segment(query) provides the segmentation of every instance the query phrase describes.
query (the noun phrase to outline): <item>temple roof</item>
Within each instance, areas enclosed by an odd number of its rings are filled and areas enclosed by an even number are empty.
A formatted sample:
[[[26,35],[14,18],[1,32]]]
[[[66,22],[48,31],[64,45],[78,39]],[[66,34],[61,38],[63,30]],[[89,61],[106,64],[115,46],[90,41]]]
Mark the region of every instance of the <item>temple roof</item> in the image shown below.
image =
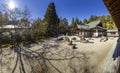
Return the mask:
[[[100,25],[101,21],[94,21],[96,22],[92,22],[88,24],[85,24],[90,27],[88,28],[94,28],[98,26],[101,26],[102,28],[102,25]]]
[[[96,28],[99,28],[107,30],[104,28],[103,27],[101,23],[101,21],[95,21],[90,23],[89,23],[85,25],[86,24],[82,25],[81,25],[76,26],[80,29],[84,29],[88,30],[94,28],[98,27]]]

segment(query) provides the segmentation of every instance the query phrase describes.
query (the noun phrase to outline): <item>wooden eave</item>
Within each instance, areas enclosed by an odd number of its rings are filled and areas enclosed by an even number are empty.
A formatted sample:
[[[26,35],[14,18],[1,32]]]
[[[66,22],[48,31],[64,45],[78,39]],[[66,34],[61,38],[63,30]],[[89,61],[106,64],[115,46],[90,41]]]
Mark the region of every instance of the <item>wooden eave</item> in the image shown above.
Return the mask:
[[[110,13],[112,17],[115,22],[116,26],[120,29],[120,0],[103,0],[106,6]]]

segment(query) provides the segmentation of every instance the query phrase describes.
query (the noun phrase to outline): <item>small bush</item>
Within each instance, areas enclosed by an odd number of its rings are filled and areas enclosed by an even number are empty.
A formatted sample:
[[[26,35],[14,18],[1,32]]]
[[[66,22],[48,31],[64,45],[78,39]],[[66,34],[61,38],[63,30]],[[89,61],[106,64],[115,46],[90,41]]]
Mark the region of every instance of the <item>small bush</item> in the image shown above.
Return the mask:
[[[9,37],[11,36],[5,35],[0,35],[0,44],[8,44],[9,43],[11,38]]]

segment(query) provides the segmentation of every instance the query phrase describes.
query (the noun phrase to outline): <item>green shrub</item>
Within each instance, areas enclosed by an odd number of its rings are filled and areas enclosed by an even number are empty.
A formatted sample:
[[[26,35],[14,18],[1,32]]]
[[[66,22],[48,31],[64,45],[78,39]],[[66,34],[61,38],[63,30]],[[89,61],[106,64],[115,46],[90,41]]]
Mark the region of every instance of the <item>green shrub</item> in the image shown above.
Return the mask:
[[[6,44],[10,43],[11,38],[10,37],[9,35],[0,35],[0,44]]]

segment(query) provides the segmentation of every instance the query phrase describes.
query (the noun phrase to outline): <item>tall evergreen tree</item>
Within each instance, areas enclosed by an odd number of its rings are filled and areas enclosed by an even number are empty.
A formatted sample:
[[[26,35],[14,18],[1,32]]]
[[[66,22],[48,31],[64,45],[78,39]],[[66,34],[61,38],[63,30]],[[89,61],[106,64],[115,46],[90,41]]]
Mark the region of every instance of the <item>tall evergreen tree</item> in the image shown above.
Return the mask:
[[[80,19],[79,24],[80,25],[84,25],[82,21]]]
[[[86,19],[84,19],[83,22],[84,24],[88,24],[90,22]]]
[[[47,31],[48,31],[47,34],[49,36],[57,36],[58,32],[59,21],[58,16],[56,12],[55,6],[53,2],[49,4],[45,15],[44,20],[46,22],[48,26]]]
[[[61,19],[60,18],[59,29],[59,33],[62,34],[66,34],[68,30],[68,26],[69,28],[68,24],[68,20],[65,18]]]
[[[73,17],[72,20],[70,27],[70,33],[73,34],[74,34],[75,31],[79,22],[79,19],[76,19],[76,21]]]
[[[73,28],[75,28],[75,20],[73,16],[72,21],[70,27]]]
[[[91,15],[89,19],[89,23],[90,22],[96,21],[98,17],[94,15]]]
[[[79,20],[77,16],[76,18],[75,23],[77,26],[79,24]]]

